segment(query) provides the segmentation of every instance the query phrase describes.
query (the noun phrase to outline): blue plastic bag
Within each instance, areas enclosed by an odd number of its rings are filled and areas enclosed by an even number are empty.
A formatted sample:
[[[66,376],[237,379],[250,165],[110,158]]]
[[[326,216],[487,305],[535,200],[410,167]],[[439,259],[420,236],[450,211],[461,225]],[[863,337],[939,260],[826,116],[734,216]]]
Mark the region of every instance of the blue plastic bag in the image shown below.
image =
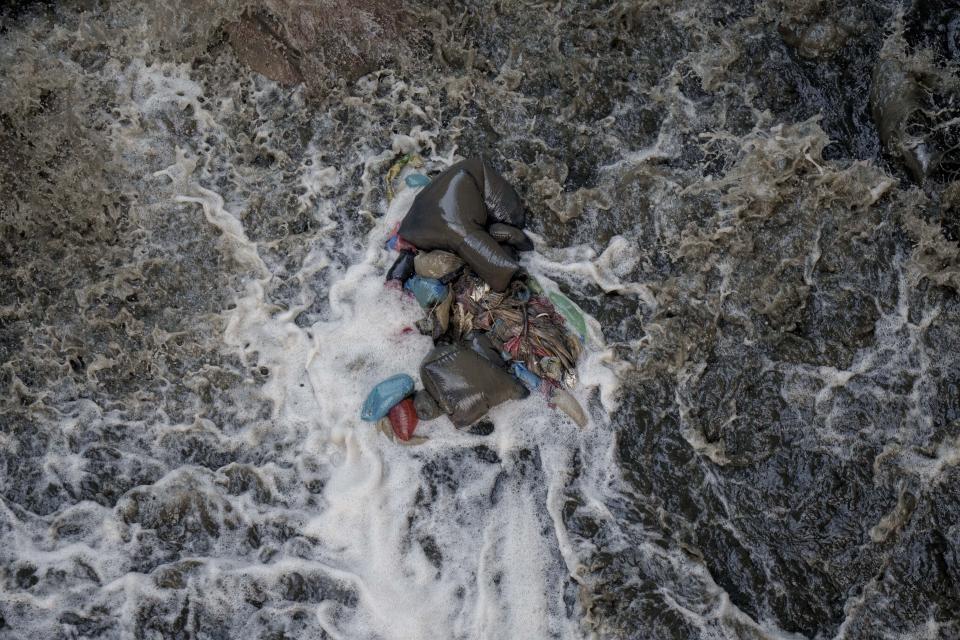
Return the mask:
[[[447,294],[447,286],[442,283],[438,280],[414,275],[405,282],[404,288],[412,292],[416,298],[421,307],[425,308],[433,306],[443,301]]]
[[[514,362],[511,366],[511,372],[515,377],[519,379],[521,383],[531,391],[539,389],[541,383],[541,379],[519,362]]]
[[[418,173],[413,173],[405,176],[405,182],[407,186],[413,188],[425,186],[430,183],[430,179],[425,175]]]
[[[413,379],[408,374],[397,374],[381,382],[373,388],[364,402],[361,413],[361,419],[368,422],[375,422],[386,416],[391,408],[413,392],[415,384]]]

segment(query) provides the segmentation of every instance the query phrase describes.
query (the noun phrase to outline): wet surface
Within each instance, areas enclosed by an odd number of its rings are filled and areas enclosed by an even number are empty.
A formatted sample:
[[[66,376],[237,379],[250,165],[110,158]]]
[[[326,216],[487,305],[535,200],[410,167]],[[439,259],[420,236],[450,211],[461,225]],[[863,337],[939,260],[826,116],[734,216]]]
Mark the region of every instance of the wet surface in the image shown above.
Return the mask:
[[[406,35],[388,43],[380,71],[299,89],[261,76],[238,60],[226,28],[242,14],[240,3],[125,5],[93,2],[21,4],[0,13],[0,383],[0,637],[183,638],[426,637],[425,619],[450,637],[722,638],[960,638],[960,189],[957,180],[957,10],[948,2],[768,2],[465,4],[456,10],[412,3]],[[413,150],[428,158],[430,176],[458,157],[486,153],[529,204],[528,227],[540,236],[535,264],[598,322],[620,384],[618,409],[583,435],[561,425],[510,441],[502,418],[491,436],[474,436],[371,463],[386,491],[361,493],[369,451],[337,433],[335,404],[310,405],[315,362],[295,360],[338,319],[344,288],[388,208],[383,176],[398,156]],[[869,101],[879,60],[892,60],[919,85],[922,108],[906,129],[943,153],[940,163],[919,180],[897,149],[884,148]],[[364,371],[363,356],[333,345],[326,352],[348,371]],[[394,553],[380,556],[360,544],[383,529]],[[360,394],[361,382],[343,378],[337,394]],[[592,390],[590,410],[603,415],[602,390]],[[284,329],[258,335],[250,317]],[[403,590],[434,597],[402,601]],[[380,520],[349,510],[361,503]]]

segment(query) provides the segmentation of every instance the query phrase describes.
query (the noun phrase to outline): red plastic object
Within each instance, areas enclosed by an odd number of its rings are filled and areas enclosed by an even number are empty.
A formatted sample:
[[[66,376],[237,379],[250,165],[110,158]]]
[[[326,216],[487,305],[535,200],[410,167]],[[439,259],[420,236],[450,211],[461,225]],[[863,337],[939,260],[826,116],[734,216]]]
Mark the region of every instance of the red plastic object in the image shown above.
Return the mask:
[[[413,435],[418,423],[418,419],[412,398],[408,397],[390,409],[388,413],[388,418],[394,433],[397,438],[403,441],[408,441]]]
[[[549,399],[554,388],[559,388],[559,384],[544,376],[541,379],[541,384],[538,390]],[[548,405],[551,408],[555,408],[554,404],[548,400]]]
[[[521,340],[520,336],[515,336],[505,342],[503,347],[505,351],[509,352],[513,358],[517,358],[519,354],[519,350],[521,345]]]
[[[409,251],[415,253],[419,252],[418,251],[417,247],[400,236],[398,232],[400,223],[396,223],[389,235],[385,245],[388,249],[396,251]]]
[[[418,251],[417,247],[405,239],[401,236],[397,235],[396,238],[397,238],[395,248],[398,251],[410,251],[415,253]]]

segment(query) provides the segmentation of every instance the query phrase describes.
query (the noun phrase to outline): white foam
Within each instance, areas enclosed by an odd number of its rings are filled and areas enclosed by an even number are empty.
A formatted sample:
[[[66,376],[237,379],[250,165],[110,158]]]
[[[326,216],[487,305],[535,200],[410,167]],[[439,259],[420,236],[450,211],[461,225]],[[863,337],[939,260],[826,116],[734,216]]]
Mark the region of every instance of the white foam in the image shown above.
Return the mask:
[[[326,563],[356,590],[359,599],[356,614],[346,617],[321,606],[317,612],[321,626],[335,637],[363,638],[494,637],[581,637],[579,623],[564,614],[563,583],[579,564],[562,528],[557,497],[567,479],[570,455],[587,440],[607,441],[609,436],[596,414],[584,433],[539,397],[503,405],[490,412],[497,431],[486,439],[456,431],[446,416],[417,427],[430,440],[418,447],[398,446],[358,417],[364,397],[378,381],[402,371],[417,379],[420,362],[433,343],[412,328],[422,312],[413,299],[383,286],[384,273],[396,255],[382,247],[391,230],[407,211],[416,190],[402,187],[386,213],[371,229],[362,259],[345,269],[327,291],[330,315],[304,331],[293,323],[291,313],[276,314],[264,303],[262,286],[255,280],[227,317],[226,341],[244,352],[256,352],[259,363],[269,367],[273,375],[263,390],[272,398],[280,429],[305,425],[304,455],[316,456],[332,466],[323,493],[323,508],[308,514],[300,533],[321,542]],[[589,348],[580,368],[581,387],[574,394],[585,407],[590,388],[598,388],[604,406],[614,407],[617,385],[597,322],[591,318]],[[204,188],[195,190],[201,195],[181,198],[201,204],[208,221],[226,231],[236,258],[256,267],[255,250],[217,196]],[[439,486],[429,508],[417,507],[418,494],[428,490],[423,473],[425,463],[443,464],[446,459],[458,459],[456,491]],[[548,492],[546,510],[519,466],[516,453],[523,447],[539,448]],[[459,454],[481,443],[493,449],[503,462],[492,464]],[[430,534],[444,559],[438,570],[416,539]],[[556,287],[533,259],[528,266],[549,287]],[[306,260],[325,264],[328,259],[320,250]],[[592,446],[605,453],[610,443]]]
[[[525,264],[532,271],[555,275],[560,274],[582,278],[595,284],[605,292],[637,296],[651,309],[656,309],[656,299],[648,287],[641,283],[625,281],[620,279],[638,264],[639,258],[636,247],[631,245],[622,235],[612,238],[606,249],[598,256],[592,248],[586,245],[547,249],[542,239],[535,234],[531,234],[539,251],[526,259]]]

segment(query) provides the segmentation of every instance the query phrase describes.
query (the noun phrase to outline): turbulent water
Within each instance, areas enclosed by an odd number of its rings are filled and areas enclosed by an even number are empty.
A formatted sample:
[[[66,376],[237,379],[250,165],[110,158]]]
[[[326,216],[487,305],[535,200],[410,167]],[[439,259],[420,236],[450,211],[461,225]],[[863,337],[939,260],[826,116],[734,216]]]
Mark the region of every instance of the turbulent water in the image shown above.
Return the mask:
[[[371,69],[303,64],[302,84],[280,84],[246,67],[226,26],[244,10],[241,2],[139,2],[77,1],[0,8],[0,583],[0,638],[652,638],[960,638],[960,133],[960,9],[950,2],[697,1],[407,3],[399,16],[374,12],[364,31],[379,55]],[[381,283],[392,257],[382,244],[416,192],[406,187],[390,201],[384,176],[400,155],[419,152],[431,176],[460,158],[486,152],[528,203],[537,247],[523,264],[592,315],[577,394],[592,416],[583,432],[536,397],[497,408],[490,437],[456,432],[445,418],[422,426],[427,444],[401,448],[357,418],[362,397],[377,380],[402,370],[413,374],[431,342],[408,329],[420,310]],[[898,140],[876,104],[918,103]]]

